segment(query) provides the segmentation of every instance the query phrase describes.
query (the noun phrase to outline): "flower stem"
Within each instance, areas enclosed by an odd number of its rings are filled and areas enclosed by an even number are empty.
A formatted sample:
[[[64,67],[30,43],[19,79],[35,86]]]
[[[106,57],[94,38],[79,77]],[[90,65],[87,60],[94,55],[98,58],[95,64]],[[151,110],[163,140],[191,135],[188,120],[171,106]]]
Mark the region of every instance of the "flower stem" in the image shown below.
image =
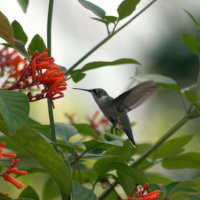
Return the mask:
[[[179,121],[170,129],[152,146],[140,157],[130,166],[135,167],[136,167],[143,161],[153,152],[162,144],[170,137],[179,129],[190,120],[195,112],[195,109],[194,111],[189,113],[189,112]],[[112,190],[118,183],[116,180],[112,185],[105,190],[98,199],[99,200],[103,200]],[[196,115],[195,118],[200,116],[198,115]]]
[[[48,18],[47,23],[47,46],[49,50],[48,52],[48,56],[51,56],[51,34],[52,20],[53,10],[53,6],[54,0],[49,0]],[[51,131],[51,138],[54,144],[55,143],[56,145],[56,135],[55,131],[54,118],[52,104],[51,100],[48,99],[47,101],[48,107],[49,118]],[[58,151],[57,147],[58,146],[54,145],[55,150]]]
[[[113,32],[109,35],[106,37],[100,42],[89,51],[75,63],[68,69],[67,74],[68,75],[83,61],[88,57],[100,47],[113,37],[113,36],[123,29],[134,20],[139,16],[146,10],[154,3],[158,0],[153,0],[148,4],[141,10],[129,20],[120,27]]]

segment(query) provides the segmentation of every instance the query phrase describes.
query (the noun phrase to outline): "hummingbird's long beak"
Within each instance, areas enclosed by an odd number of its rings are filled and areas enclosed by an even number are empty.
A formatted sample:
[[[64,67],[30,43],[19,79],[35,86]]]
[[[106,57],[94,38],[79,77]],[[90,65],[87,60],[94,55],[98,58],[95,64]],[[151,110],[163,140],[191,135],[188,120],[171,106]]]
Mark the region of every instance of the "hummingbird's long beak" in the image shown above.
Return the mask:
[[[89,92],[93,91],[91,89],[87,89],[77,88],[73,88],[73,89],[86,91]]]

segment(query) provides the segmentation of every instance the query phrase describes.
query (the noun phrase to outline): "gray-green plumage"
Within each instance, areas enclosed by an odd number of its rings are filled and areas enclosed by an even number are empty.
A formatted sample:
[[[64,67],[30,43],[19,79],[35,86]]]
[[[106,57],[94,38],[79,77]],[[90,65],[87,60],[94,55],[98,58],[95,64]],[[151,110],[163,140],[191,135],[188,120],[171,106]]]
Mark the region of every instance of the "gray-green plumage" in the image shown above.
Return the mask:
[[[100,88],[92,89],[87,89],[73,88],[76,89],[87,91],[91,93],[94,99],[103,113],[104,113],[105,117],[108,118],[115,128],[124,131],[134,146],[135,146],[135,144],[131,127],[129,118],[128,117],[127,112],[128,112],[142,104],[145,100],[159,88],[158,84],[157,86],[153,81],[146,81],[142,83],[141,83],[127,91],[123,93],[116,98],[113,99],[113,98],[108,95],[106,91]]]

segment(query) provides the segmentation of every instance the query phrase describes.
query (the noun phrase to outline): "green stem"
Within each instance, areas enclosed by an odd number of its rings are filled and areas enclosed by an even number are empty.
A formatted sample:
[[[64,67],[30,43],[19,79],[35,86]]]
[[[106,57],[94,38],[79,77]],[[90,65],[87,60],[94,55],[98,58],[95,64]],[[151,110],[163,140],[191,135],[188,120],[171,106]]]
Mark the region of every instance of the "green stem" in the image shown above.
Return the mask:
[[[67,74],[68,75],[69,75],[71,71],[72,73],[72,69],[73,70],[83,61],[88,57],[100,47],[104,44],[109,40],[116,34],[124,28],[139,16],[146,10],[154,3],[158,0],[153,0],[148,4],[140,11],[129,20],[120,27],[113,32],[113,33],[109,35],[100,42],[89,51],[75,63],[68,69]]]
[[[143,161],[154,151],[162,144],[171,136],[179,129],[190,120],[190,116],[192,116],[194,112],[190,112],[192,113],[188,113],[178,122],[162,136],[155,144],[151,147],[140,157],[132,164],[132,167],[136,167],[137,166]],[[98,199],[98,200],[102,200],[112,191],[113,187],[114,187],[118,184],[116,180],[111,186],[104,191]]]
[[[51,32],[52,34],[51,30],[52,24],[53,6],[54,0],[49,0],[48,18],[47,23],[47,46],[49,50],[48,52],[48,56],[51,56]],[[54,143],[56,144],[56,136],[55,129],[54,118],[52,105],[52,101],[49,99],[47,100],[48,108],[49,117],[51,132],[51,138],[53,142]],[[55,144],[54,147],[56,151],[58,150],[56,145]]]

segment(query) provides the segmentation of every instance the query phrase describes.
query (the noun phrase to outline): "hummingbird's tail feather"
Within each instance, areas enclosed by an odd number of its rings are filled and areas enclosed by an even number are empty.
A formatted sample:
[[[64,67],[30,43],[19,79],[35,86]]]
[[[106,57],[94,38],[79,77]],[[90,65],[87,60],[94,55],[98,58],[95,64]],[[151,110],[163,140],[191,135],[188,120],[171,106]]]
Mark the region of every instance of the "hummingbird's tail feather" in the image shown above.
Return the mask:
[[[132,130],[131,132],[127,130],[125,130],[125,132],[131,142],[134,148],[135,147],[136,149],[136,145],[133,137]]]

